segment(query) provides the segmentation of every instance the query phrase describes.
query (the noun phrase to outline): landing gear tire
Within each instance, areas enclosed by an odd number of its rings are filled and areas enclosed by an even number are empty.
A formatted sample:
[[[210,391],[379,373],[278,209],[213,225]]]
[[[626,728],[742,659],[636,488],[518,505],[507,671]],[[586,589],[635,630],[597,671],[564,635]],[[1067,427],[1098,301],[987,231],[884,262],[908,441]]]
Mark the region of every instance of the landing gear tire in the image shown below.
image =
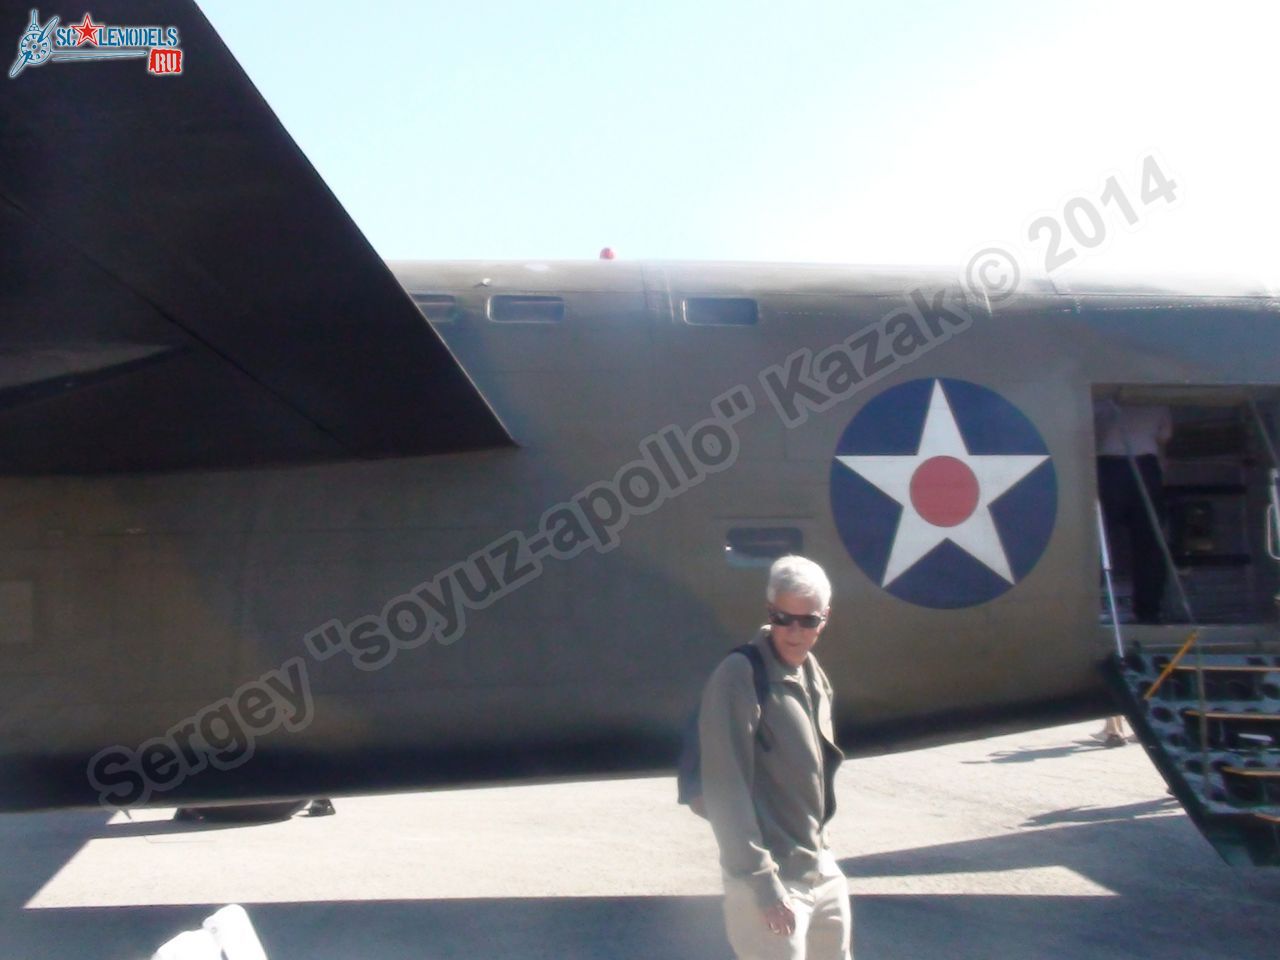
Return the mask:
[[[285,820],[307,807],[310,801],[306,799],[272,802],[190,807],[179,808],[179,814],[175,814],[175,819],[190,820],[200,820],[211,823],[265,823]]]

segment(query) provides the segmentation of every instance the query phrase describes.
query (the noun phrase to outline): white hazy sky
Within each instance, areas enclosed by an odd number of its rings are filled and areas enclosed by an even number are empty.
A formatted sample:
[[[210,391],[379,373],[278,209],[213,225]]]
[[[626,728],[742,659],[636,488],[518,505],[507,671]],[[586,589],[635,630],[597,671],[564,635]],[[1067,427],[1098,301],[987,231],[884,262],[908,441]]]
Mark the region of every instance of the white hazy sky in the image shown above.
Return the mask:
[[[1089,251],[1063,234],[1088,272],[1238,273],[1274,280],[1279,277],[1280,145],[1276,116],[1280,6],[1273,3],[901,3],[648,0],[643,3],[512,2],[343,4],[206,0],[200,6],[378,252],[388,259],[590,258],[605,244],[627,258],[961,264],[981,245],[1007,246],[1030,272],[1043,272],[1049,237],[1027,238],[1037,216],[1061,221],[1068,201],[1086,228],[1087,204],[1100,211],[1102,242]],[[1142,159],[1150,154],[1176,183],[1177,204],[1141,203]],[[1107,178],[1114,175],[1139,222],[1130,229],[1117,203],[1102,204]]]

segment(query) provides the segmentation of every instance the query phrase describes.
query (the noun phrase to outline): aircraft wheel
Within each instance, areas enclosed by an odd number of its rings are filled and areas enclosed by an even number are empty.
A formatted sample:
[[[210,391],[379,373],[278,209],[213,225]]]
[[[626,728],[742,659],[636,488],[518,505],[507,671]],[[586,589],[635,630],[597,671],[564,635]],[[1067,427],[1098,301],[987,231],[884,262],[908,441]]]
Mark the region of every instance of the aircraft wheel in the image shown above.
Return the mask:
[[[179,808],[187,814],[181,819],[197,819],[213,823],[264,823],[288,819],[308,805],[310,801],[304,799],[272,802],[190,807]]]

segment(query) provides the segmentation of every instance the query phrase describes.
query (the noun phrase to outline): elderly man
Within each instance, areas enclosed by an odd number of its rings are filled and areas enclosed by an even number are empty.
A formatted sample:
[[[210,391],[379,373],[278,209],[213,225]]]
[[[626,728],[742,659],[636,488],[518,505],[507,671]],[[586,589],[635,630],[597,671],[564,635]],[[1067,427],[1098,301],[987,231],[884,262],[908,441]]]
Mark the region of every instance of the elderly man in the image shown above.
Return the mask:
[[[766,592],[768,620],[751,643],[760,651],[768,681],[768,696],[758,701],[751,661],[745,656],[728,656],[707,680],[698,717],[704,806],[718,842],[725,889],[724,912],[728,938],[739,960],[849,960],[852,922],[847,883],[830,848],[826,825],[835,810],[833,777],[842,757],[833,737],[830,684],[811,652],[828,620],[831,591],[829,580],[816,562],[790,555],[772,564]]]

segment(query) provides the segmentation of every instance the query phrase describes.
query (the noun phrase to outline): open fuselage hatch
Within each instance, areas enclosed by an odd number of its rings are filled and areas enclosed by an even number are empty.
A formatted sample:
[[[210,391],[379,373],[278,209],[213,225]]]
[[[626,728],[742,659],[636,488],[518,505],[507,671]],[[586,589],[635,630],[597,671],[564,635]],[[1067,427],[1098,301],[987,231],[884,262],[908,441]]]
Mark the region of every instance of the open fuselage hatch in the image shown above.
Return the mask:
[[[1275,433],[1280,411],[1274,388],[1113,386],[1095,388],[1095,408],[1105,412],[1113,401],[1119,405],[1167,406],[1173,428],[1159,459],[1162,470],[1161,530],[1176,572],[1176,582],[1166,568],[1158,616],[1160,624],[1275,624],[1280,565],[1268,553],[1267,523],[1273,483]],[[1123,524],[1107,523],[1118,618],[1122,625],[1135,622],[1134,583],[1144,575],[1135,565],[1134,540]],[[1111,622],[1105,590],[1102,597],[1102,617]],[[1158,556],[1137,561],[1168,565],[1168,559]],[[1145,505],[1138,503],[1133,512],[1145,512]]]

